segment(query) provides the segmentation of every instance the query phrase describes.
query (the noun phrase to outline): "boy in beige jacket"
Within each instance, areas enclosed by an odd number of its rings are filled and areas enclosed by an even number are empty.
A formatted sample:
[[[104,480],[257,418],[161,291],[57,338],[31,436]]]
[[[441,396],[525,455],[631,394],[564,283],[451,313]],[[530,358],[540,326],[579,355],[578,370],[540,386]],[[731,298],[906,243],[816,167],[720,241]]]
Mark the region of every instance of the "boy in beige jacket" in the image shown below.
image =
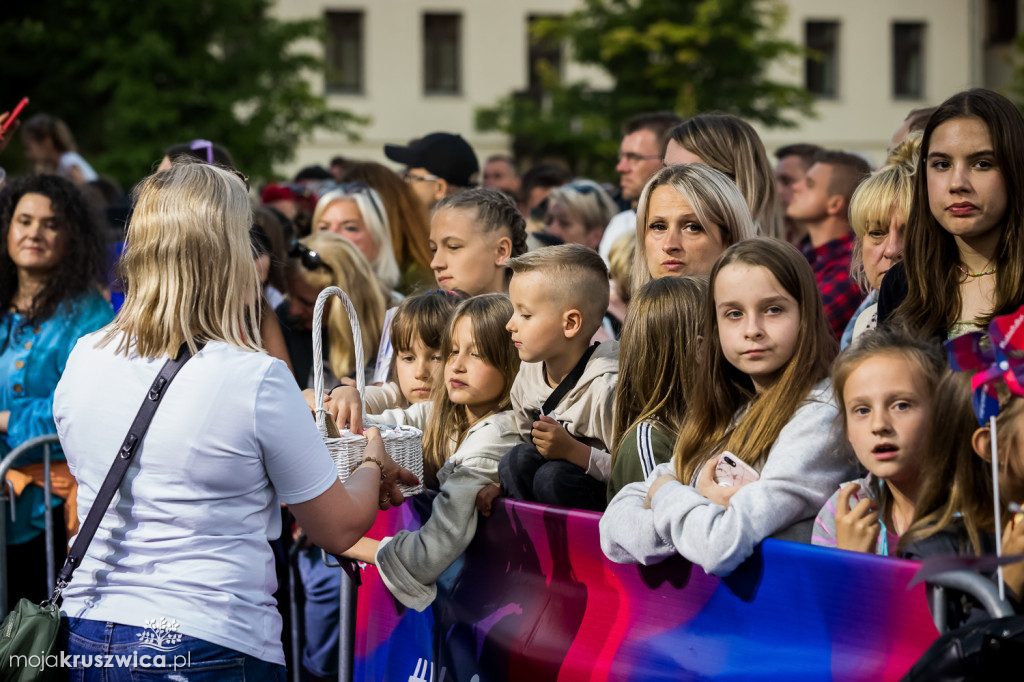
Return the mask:
[[[615,389],[618,377],[618,342],[610,341],[591,345],[590,340],[600,327],[609,302],[608,271],[599,254],[580,245],[570,244],[540,249],[508,261],[513,274],[509,293],[515,311],[507,326],[523,363],[511,390],[512,408],[524,443],[511,449],[500,462],[499,475],[503,491],[509,497],[548,504],[600,511],[606,506],[606,483],[610,468]]]

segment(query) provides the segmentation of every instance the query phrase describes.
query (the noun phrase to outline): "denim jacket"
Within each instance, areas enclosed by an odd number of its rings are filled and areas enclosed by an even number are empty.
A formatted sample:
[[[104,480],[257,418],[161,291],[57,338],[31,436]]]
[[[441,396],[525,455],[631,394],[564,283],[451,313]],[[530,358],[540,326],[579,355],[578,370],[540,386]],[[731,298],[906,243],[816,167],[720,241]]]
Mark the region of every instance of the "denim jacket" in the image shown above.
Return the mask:
[[[53,394],[69,355],[79,338],[104,326],[112,320],[113,312],[109,303],[96,291],[91,290],[61,304],[53,316],[29,325],[22,315],[7,310],[0,315],[0,411],[10,411],[8,432],[0,435],[0,457],[22,443],[35,437],[56,432],[52,411]],[[28,541],[37,535],[42,527],[34,528],[29,517],[42,519],[42,489],[32,485],[21,494],[27,499],[19,500],[16,523],[8,525],[8,543],[15,544]],[[17,467],[42,460],[42,453],[18,460]],[[63,454],[57,448],[53,459],[63,459]],[[31,506],[31,513],[26,513],[25,505]]]

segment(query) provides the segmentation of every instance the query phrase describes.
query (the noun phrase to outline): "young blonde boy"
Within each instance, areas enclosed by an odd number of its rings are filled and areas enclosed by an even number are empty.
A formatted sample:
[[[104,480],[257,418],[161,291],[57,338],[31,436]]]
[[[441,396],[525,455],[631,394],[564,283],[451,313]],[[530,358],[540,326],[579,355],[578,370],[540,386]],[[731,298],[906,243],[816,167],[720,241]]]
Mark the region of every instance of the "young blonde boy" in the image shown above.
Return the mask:
[[[523,363],[510,392],[513,410],[524,443],[510,450],[501,461],[499,472],[502,488],[509,497],[556,505],[603,511],[606,501],[606,483],[610,466],[615,391],[618,375],[618,342],[608,341],[591,346],[591,339],[600,327],[609,302],[608,271],[598,253],[577,244],[543,248],[508,261],[513,274],[509,289],[514,312],[507,326]],[[567,376],[571,384],[575,368],[578,380],[555,405],[543,406]]]

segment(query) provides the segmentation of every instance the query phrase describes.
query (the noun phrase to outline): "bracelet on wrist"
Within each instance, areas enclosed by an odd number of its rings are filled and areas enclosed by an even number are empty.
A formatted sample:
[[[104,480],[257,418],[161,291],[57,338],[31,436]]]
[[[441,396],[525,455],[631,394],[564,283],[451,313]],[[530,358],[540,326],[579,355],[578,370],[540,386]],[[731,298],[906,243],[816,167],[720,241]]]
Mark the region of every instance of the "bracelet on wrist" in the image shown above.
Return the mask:
[[[385,480],[384,465],[379,457],[365,456],[364,457],[357,466],[353,468],[353,472],[364,464],[371,463],[376,465],[380,471],[380,479],[382,483]]]

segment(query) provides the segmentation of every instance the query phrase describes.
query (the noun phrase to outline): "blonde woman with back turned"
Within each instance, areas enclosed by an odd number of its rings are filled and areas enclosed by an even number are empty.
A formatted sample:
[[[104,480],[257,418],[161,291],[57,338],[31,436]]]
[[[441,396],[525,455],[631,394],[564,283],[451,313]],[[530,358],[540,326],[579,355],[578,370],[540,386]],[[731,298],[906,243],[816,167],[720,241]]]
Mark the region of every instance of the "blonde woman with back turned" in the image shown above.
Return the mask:
[[[279,503],[286,502],[312,541],[333,553],[343,552],[371,527],[377,510],[402,501],[396,482],[415,480],[388,457],[377,433],[371,433],[366,457],[343,486],[300,393],[284,363],[262,352],[258,332],[259,288],[248,236],[252,215],[246,188],[230,171],[201,163],[182,163],[146,178],[139,187],[122,266],[129,288],[119,317],[104,329],[82,338],[73,350],[54,398],[54,419],[72,472],[79,483],[79,517],[84,519],[144,396],[165,361],[186,345],[195,354],[168,388],[145,438],[70,585],[64,591],[61,647],[72,655],[95,656],[119,645],[136,644],[154,618],[176,622],[182,639],[175,653],[192,655],[186,678],[216,670],[218,678],[285,679],[280,617],[274,605],[274,559],[268,542],[281,534]],[[121,679],[102,669],[88,668],[84,680]]]

